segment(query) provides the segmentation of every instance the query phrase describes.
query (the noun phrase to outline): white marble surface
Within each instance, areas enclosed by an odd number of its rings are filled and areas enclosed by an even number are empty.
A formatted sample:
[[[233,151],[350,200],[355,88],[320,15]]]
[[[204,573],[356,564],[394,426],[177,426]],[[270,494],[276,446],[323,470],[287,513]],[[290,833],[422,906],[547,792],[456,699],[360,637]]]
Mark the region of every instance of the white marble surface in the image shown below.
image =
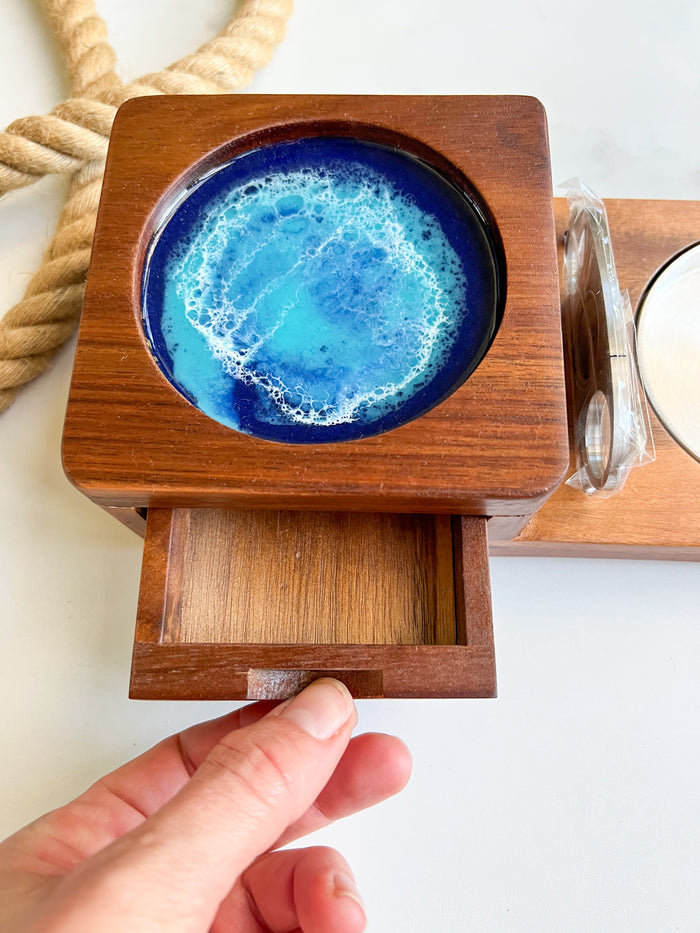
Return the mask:
[[[700,801],[700,566],[694,564],[518,558],[493,560],[492,575],[500,693],[498,701],[362,702],[361,728],[397,732],[415,755],[415,777],[401,797],[320,834],[350,858],[366,898],[372,933],[463,933],[690,931],[700,927]],[[286,41],[251,90],[269,92],[517,92],[538,95],[549,112],[554,179],[580,175],[604,196],[700,198],[700,124],[698,120],[700,7],[686,2],[592,0],[584,6],[543,0],[489,4],[409,0],[299,1]],[[126,699],[140,560],[140,541],[74,491],[60,472],[59,443],[73,348],[66,348],[49,374],[30,387],[0,420],[0,728],[5,766],[0,770],[0,835],[76,794],[93,779],[173,730],[226,709],[229,704],[138,703]],[[125,78],[154,69],[187,53],[223,24],[231,9],[227,1],[101,0]],[[24,0],[4,0],[0,47],[0,123],[53,106],[67,92],[60,62],[38,8]],[[55,222],[61,201],[61,184],[48,181],[0,202],[0,313],[19,297]]]

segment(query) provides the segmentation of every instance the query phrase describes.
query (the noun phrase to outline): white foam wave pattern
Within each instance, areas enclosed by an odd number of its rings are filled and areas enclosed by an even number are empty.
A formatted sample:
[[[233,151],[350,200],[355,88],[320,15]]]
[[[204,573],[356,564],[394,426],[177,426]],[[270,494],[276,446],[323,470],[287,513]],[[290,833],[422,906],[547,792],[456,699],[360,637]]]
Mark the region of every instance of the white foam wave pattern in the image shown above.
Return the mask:
[[[283,421],[309,425],[332,425],[354,421],[370,407],[380,406],[379,415],[398,406],[409,389],[429,381],[454,343],[459,325],[454,309],[462,307],[466,284],[460,261],[434,218],[424,213],[410,198],[389,186],[385,178],[365,169],[349,172],[336,166],[332,172],[305,169],[284,174],[274,174],[227,192],[208,208],[207,219],[183,242],[173,270],[188,321],[204,336],[213,354],[230,376],[265,393]],[[346,308],[369,330],[374,347],[382,347],[394,377],[376,386],[376,374],[357,372],[319,398],[306,379],[290,386],[273,364],[260,362],[278,330],[299,306],[301,289],[310,275],[319,274],[333,287],[348,265],[371,256],[374,249],[382,268],[395,270],[384,275],[395,294],[408,282],[414,293],[409,315],[405,307],[377,306],[377,299]],[[262,252],[269,259],[271,245],[274,264],[260,281],[255,263]],[[283,231],[291,235],[290,246],[276,252],[273,243]],[[397,343],[405,357],[397,379]]]

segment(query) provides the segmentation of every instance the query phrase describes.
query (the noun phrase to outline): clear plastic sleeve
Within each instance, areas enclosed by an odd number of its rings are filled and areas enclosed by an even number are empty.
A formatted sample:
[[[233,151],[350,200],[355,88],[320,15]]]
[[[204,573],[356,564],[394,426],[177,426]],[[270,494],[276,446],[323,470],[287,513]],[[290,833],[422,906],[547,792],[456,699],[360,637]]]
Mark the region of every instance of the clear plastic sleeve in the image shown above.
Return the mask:
[[[634,319],[628,292],[621,293],[616,273],[606,213],[603,202],[581,180],[573,179],[561,186],[569,204],[569,216],[565,242],[564,269],[567,287],[567,298],[563,311],[564,337],[568,344],[576,458],[576,471],[566,483],[590,495],[609,497],[621,490],[631,469],[655,460],[655,453],[646,401],[638,375]]]

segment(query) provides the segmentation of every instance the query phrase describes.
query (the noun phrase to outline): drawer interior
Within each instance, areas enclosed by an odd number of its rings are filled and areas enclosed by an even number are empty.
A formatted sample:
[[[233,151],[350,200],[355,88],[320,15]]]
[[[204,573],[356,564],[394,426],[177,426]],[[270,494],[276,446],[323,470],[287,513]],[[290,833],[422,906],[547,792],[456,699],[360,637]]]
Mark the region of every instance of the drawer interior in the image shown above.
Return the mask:
[[[451,519],[447,516],[267,511],[176,510],[172,517],[171,545],[165,600],[162,642],[254,644],[352,644],[385,645],[455,644],[457,640]]]

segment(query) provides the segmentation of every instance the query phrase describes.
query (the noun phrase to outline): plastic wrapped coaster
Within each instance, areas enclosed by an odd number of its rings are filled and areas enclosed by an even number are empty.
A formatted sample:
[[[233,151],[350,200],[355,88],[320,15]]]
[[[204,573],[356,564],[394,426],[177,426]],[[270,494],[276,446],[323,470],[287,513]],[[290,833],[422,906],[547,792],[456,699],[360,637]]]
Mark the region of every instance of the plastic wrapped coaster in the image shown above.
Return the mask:
[[[651,280],[641,299],[637,319],[639,369],[648,399],[659,419],[671,436],[692,456],[700,461],[700,242],[669,260]]]
[[[469,197],[429,165],[404,151],[354,138],[323,136],[269,144],[244,152],[173,195],[172,203],[149,248],[142,280],[142,314],[146,336],[160,367],[171,383],[206,415],[236,430],[268,440],[292,443],[340,442],[379,434],[412,420],[442,401],[470,375],[485,353],[497,327],[501,286],[493,244],[485,220]]]
[[[621,293],[616,273],[605,208],[601,200],[578,179],[563,185],[570,209],[564,258],[568,297],[564,313],[570,353],[577,471],[566,483],[589,494],[611,496],[622,488],[630,470],[655,458],[647,412],[637,372],[633,315],[627,292]]]

